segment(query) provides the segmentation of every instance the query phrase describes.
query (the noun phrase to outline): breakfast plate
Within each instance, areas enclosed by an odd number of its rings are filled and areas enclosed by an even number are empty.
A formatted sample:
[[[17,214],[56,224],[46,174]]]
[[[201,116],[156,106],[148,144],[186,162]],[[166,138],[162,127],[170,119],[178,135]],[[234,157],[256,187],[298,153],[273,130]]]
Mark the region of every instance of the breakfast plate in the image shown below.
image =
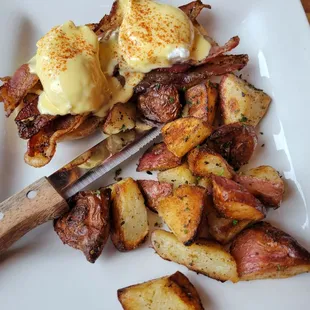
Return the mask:
[[[238,0],[231,3],[224,0],[211,0],[212,11],[204,11],[199,18],[200,23],[222,44],[235,35],[239,35],[241,42],[235,52],[249,54],[250,62],[241,75],[259,88],[264,89],[273,99],[270,109],[258,128],[259,140],[255,156],[251,161],[251,167],[266,164],[276,168],[283,177],[286,187],[284,202],[280,209],[269,212],[268,221],[295,237],[304,247],[310,250],[309,200],[307,159],[310,155],[310,149],[307,142],[308,122],[308,95],[310,63],[309,53],[310,49],[309,26],[299,1]],[[110,241],[95,265],[87,263],[79,251],[74,251],[61,243],[54,231],[51,223],[47,223],[31,232],[19,241],[7,252],[0,257],[0,291],[1,309],[9,310],[26,309],[95,309],[121,309],[116,292],[120,288],[170,274],[179,270],[187,276],[199,292],[205,309],[259,309],[264,308],[299,309],[308,307],[310,278],[307,273],[288,279],[232,283],[221,283],[188,270],[182,266],[165,261],[155,254],[149,243],[132,252],[119,253]],[[31,59],[35,52],[35,45],[39,38],[54,26],[71,19],[77,24],[85,24],[98,21],[110,10],[113,1],[70,1],[2,0],[0,15],[1,34],[0,69],[1,76],[11,75],[17,67]],[[18,138],[13,119],[7,120],[1,109],[0,154],[0,197],[1,201],[43,176],[50,174],[102,139],[99,133],[81,141],[64,143],[59,146],[55,157],[51,163],[43,168],[36,169],[25,164],[23,158],[26,144]],[[132,177],[136,179],[154,179],[155,175],[136,172],[136,164],[143,151],[121,165],[121,177]],[[114,182],[115,170],[94,183],[91,188],[98,188]],[[160,219],[153,215],[150,219],[150,228],[154,228]],[[184,1],[168,1],[175,6],[182,5]]]

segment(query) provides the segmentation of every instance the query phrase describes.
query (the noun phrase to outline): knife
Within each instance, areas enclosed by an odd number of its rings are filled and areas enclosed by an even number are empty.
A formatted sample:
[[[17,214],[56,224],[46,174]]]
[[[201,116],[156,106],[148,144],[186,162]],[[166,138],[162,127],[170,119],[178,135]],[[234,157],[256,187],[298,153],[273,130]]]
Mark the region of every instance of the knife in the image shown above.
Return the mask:
[[[4,252],[16,241],[28,232],[38,226],[48,221],[59,217],[69,210],[66,200],[102,176],[116,167],[121,163],[135,154],[142,148],[152,142],[160,135],[160,128],[136,128],[130,132],[131,142],[127,143],[124,138],[120,138],[123,144],[116,151],[110,141],[118,135],[108,137],[48,177],[43,177],[16,194],[4,201],[0,205],[0,253]]]

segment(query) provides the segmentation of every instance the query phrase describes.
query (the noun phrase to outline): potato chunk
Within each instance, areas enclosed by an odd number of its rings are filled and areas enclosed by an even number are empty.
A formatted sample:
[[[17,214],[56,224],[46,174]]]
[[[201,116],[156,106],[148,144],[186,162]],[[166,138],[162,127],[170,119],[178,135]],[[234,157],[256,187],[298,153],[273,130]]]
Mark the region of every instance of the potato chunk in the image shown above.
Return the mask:
[[[169,151],[164,143],[160,143],[153,146],[146,151],[140,159],[138,164],[137,171],[141,172],[142,171],[154,171],[158,170],[161,171],[176,167],[181,164],[181,159]]]
[[[118,250],[123,252],[135,249],[145,241],[148,235],[149,230],[147,216],[147,211],[144,203],[144,199],[137,183],[133,179],[129,178],[112,185],[112,209],[111,238],[114,245]]]
[[[116,103],[110,111],[106,120],[103,126],[103,132],[108,135],[117,134],[121,132],[129,130],[135,128],[136,110],[135,105],[131,103]]]
[[[210,136],[212,129],[210,125],[203,121],[197,118],[193,117],[187,117],[178,119],[165,125],[162,129],[163,140],[167,146],[168,150],[178,157],[182,157],[191,150],[195,147],[203,142],[206,138]]]
[[[237,170],[243,165],[247,164],[252,156],[257,145],[258,140],[253,126],[249,126],[242,123],[233,123],[235,124],[225,125],[220,127],[213,132],[209,139],[209,146],[216,152],[223,156],[232,167]]]
[[[197,234],[199,226],[202,220],[205,201],[205,190],[200,187],[188,185],[182,185],[174,191],[172,196],[161,199],[158,204],[157,209],[159,216],[163,218],[164,221],[172,231],[178,239],[180,241],[186,245],[189,245],[193,243]]]
[[[269,166],[261,166],[256,168],[251,169],[239,175],[235,175],[234,180],[240,184],[244,187],[257,198],[267,207],[272,207],[275,209],[279,208],[284,196],[284,183],[279,174],[275,169]]]
[[[209,195],[206,205],[206,209],[208,226],[209,232],[213,238],[217,241],[222,244],[226,244],[230,242],[235,236],[252,223],[252,221],[246,220],[236,220],[224,218],[219,216],[217,211],[214,206],[212,199]]]
[[[193,149],[188,155],[188,160],[189,168],[193,174],[202,177],[207,177],[212,174],[222,176],[230,179],[234,176],[234,172],[232,168],[221,155],[218,154],[204,146],[202,147]]]
[[[187,163],[185,163],[180,166],[164,171],[158,173],[158,180],[161,182],[167,182],[173,184],[174,188],[178,188],[181,185],[186,184],[195,185],[197,182],[197,178],[193,176],[193,175],[189,169]]]
[[[186,103],[185,110],[188,110],[188,116],[191,116],[199,118],[205,121],[210,125],[214,125],[213,124],[215,118],[216,110],[216,106],[218,99],[218,93],[217,88],[214,84],[209,81],[205,82],[207,83],[199,84],[187,90],[185,94]]]
[[[110,197],[111,193],[110,189],[104,189],[93,192],[89,191],[85,192],[80,192],[69,200],[69,204],[72,209],[54,222],[54,229],[63,243],[68,245],[83,252],[89,262],[94,263],[100,255],[108,239],[110,231],[110,224],[109,220],[110,210]]]
[[[165,182],[161,182],[150,180],[139,180],[137,181],[140,187],[145,198],[147,207],[152,211],[156,213],[157,213],[157,207],[160,200],[173,194],[173,185],[169,183]]]
[[[257,89],[246,81],[232,74],[227,74],[222,77],[219,89],[220,93],[220,104],[224,122],[224,124],[229,124],[237,122],[245,122],[243,123],[256,127],[266,113],[271,102],[271,98],[261,90]]]
[[[176,272],[175,274],[143,283],[124,288],[117,291],[119,301],[122,305],[123,309],[128,310],[144,310],[148,309],[153,310],[169,309],[174,310],[204,310],[199,296],[195,288],[188,279],[187,277],[180,272]]]
[[[185,266],[189,269],[205,275],[209,277],[223,282],[228,281],[237,282],[238,280],[237,268],[235,260],[229,253],[225,251],[223,247],[214,242],[202,240],[189,246],[186,246],[179,241],[177,239],[173,234],[163,230],[155,230],[152,234],[151,239],[153,248],[155,249],[156,253],[166,260],[172,261]]]
[[[221,216],[237,220],[251,220],[256,221],[261,220],[265,218],[266,211],[262,203],[258,200],[250,193],[244,188],[240,185],[233,181],[223,177],[212,175],[213,193],[213,199],[215,207]]]
[[[179,95],[178,91],[175,86],[171,85],[165,85],[155,84],[153,87],[149,88],[147,92],[139,96],[138,101],[138,109],[140,110],[144,117],[150,120],[161,123],[166,123],[174,120],[179,116],[181,109],[181,104],[179,99]]]
[[[310,271],[310,253],[304,248],[293,238],[289,235],[265,222],[260,222],[240,233],[233,242],[231,248],[231,252],[237,263],[238,272],[241,280],[251,280],[271,278],[285,278],[294,276],[298,274]]]

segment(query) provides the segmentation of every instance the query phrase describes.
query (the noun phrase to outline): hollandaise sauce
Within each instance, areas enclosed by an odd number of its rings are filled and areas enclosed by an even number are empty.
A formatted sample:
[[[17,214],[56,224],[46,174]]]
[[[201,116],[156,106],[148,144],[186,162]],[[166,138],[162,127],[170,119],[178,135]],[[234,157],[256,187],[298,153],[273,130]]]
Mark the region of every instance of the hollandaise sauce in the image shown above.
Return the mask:
[[[207,40],[201,35],[184,12],[178,8],[150,0],[118,0],[117,11],[123,19],[119,27],[108,39],[99,41],[95,33],[86,26],[78,27],[71,21],[54,28],[38,41],[36,55],[29,63],[31,72],[38,75],[43,86],[43,91],[39,98],[38,108],[42,114],[61,115],[70,114],[93,113],[101,117],[106,116],[111,107],[118,102],[127,102],[132,97],[135,86],[143,79],[144,75],[154,69],[166,67],[170,67],[174,64],[191,60],[199,61],[206,57],[209,53],[211,46]],[[116,67],[120,68],[118,73],[124,77],[125,84],[121,84],[113,75]]]

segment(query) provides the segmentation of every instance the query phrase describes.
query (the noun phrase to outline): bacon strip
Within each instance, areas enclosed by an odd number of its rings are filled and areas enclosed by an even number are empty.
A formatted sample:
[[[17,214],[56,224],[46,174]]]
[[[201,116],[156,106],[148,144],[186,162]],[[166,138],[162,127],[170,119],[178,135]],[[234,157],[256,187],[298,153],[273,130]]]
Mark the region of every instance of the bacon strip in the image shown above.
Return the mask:
[[[211,6],[206,4],[203,4],[202,1],[198,0],[197,1],[193,1],[189,3],[179,7],[189,18],[192,22],[196,21],[197,18],[201,12],[204,8],[211,9]]]
[[[38,95],[28,94],[24,99],[25,106],[20,111],[15,119],[15,122],[17,126],[20,138],[25,139],[29,139],[41,130],[45,126],[57,116],[50,115],[41,115],[37,107],[38,103]]]
[[[164,85],[171,84],[175,86],[179,89],[181,89],[185,87],[188,88],[198,84],[208,79],[209,77],[222,75],[229,72],[232,72],[243,69],[249,61],[248,55],[223,55],[215,58],[205,64],[195,68],[187,72],[176,73],[168,72],[159,72],[153,71],[145,75],[144,79],[136,86],[135,91],[136,94],[143,93],[153,85],[156,84]]]
[[[35,86],[39,80],[38,76],[30,73],[28,64],[24,64],[14,73],[13,77],[8,80],[4,85],[0,87],[0,96],[4,103],[4,107],[5,113],[8,118],[11,114],[21,102],[27,94],[31,88]]]
[[[66,134],[74,130],[80,126],[85,120],[88,117],[84,115],[66,115],[57,118],[48,125],[41,129],[36,135],[32,136],[28,142],[27,151],[25,154],[24,159],[26,163],[34,167],[40,167],[44,166],[50,162],[55,153],[56,149],[57,142]]]

